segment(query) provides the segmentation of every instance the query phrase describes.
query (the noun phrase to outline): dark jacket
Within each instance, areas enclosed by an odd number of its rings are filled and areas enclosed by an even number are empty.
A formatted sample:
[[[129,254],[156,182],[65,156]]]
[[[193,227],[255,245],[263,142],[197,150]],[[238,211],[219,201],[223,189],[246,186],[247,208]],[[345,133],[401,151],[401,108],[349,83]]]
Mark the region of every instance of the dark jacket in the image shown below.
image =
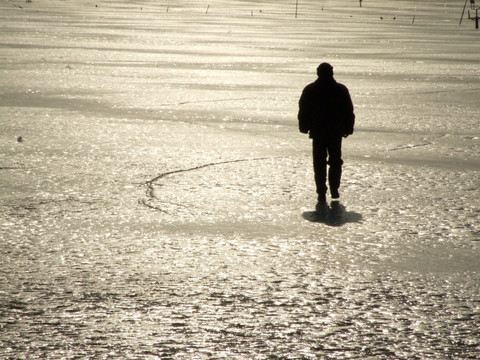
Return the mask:
[[[353,133],[355,118],[353,104],[348,89],[343,84],[337,83],[333,77],[328,77],[324,78],[319,78],[314,82],[306,86],[302,93],[299,102],[299,111],[298,116],[300,133],[310,133],[310,138],[320,137],[347,136]]]

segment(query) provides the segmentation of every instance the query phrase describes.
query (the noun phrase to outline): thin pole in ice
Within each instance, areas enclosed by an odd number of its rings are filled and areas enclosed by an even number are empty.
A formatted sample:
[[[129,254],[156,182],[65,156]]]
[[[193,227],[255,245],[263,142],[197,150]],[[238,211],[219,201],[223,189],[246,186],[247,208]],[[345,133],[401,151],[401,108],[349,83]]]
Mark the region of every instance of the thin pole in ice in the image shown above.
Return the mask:
[[[298,12],[298,0],[296,0],[295,16],[295,18],[297,18]]]
[[[467,1],[469,0],[465,0],[465,2],[462,13],[459,23],[460,26],[461,24],[464,16],[465,8],[466,10]]]

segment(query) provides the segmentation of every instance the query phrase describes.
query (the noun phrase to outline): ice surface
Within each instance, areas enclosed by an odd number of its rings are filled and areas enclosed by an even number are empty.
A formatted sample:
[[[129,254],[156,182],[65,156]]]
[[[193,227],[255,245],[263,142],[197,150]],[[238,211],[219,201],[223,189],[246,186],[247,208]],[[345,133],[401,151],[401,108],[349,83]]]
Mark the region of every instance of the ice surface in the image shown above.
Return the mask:
[[[357,1],[299,1],[299,14],[295,20],[295,1],[117,1],[0,1],[0,358],[318,359],[474,359],[480,357],[480,278],[479,149],[480,34],[468,18],[459,24],[463,1],[363,1],[361,9]],[[340,202],[316,209],[310,141],[296,130],[297,101],[304,86],[314,79],[315,67],[324,60],[333,63],[337,80],[349,86],[358,120],[355,133],[344,141],[344,172]]]

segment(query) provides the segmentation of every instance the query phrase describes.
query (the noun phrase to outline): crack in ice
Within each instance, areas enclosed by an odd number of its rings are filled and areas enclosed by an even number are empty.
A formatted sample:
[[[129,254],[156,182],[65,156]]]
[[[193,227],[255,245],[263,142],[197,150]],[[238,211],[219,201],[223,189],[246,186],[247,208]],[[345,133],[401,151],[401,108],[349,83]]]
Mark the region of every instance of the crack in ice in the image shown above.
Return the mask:
[[[169,175],[187,172],[198,170],[208,167],[226,164],[237,163],[242,162],[253,161],[266,160],[272,157],[262,157],[258,158],[240,159],[209,163],[189,168],[170,171],[159,174],[153,178],[143,183],[147,187],[146,191],[146,195],[147,199],[138,200],[140,204],[146,207],[166,213],[169,213],[161,208],[157,206],[147,203],[151,200],[155,198],[154,193],[154,183],[160,179],[165,177]],[[181,204],[174,204],[179,206]],[[164,201],[163,203],[168,203]]]
[[[399,150],[410,149],[418,147],[422,147],[434,144],[431,142],[427,142],[429,143],[415,144],[409,144],[405,145],[390,149],[387,149],[387,151],[395,151]]]
[[[204,103],[217,102],[232,101],[245,100],[256,99],[256,97],[243,97],[239,98],[230,98],[212,99],[193,101],[186,101],[174,103],[170,103],[160,104],[157,106],[173,106],[182,105],[193,104]]]

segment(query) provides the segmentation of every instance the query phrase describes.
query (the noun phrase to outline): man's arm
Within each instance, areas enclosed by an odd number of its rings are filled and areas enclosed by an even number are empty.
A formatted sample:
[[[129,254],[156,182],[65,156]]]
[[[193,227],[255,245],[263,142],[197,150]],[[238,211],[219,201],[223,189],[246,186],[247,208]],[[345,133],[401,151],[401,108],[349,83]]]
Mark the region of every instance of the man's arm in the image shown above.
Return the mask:
[[[310,122],[307,101],[308,97],[306,89],[304,89],[300,98],[299,103],[299,110],[297,118],[298,118],[299,124],[299,131],[302,133],[306,134],[309,132],[310,128]]]
[[[354,108],[352,100],[348,90],[345,86],[344,88],[344,132],[343,136],[346,137],[349,135],[353,134],[354,130],[355,120]]]

